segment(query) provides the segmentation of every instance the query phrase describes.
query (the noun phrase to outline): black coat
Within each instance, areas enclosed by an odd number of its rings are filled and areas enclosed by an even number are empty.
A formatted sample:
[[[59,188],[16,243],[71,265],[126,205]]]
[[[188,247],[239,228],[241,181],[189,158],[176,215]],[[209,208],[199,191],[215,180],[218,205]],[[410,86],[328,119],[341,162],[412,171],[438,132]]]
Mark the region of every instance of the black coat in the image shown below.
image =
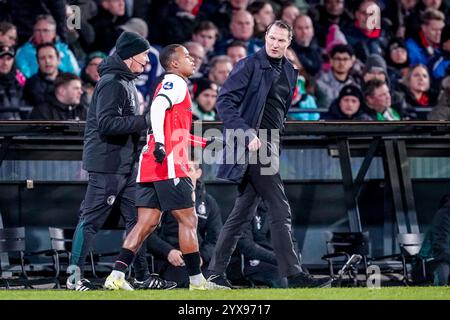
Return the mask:
[[[81,105],[66,105],[57,100],[57,99],[53,94],[49,97],[44,102],[34,107],[30,115],[30,119],[43,120],[86,120],[86,112],[85,108]]]
[[[255,134],[259,128],[264,110],[266,98],[274,80],[274,71],[271,66],[264,48],[253,55],[239,61],[233,69],[221,89],[217,100],[216,107],[220,118],[224,124],[224,129],[243,130],[248,134]],[[234,159],[227,159],[227,154],[223,153],[223,164],[219,165],[217,176],[219,178],[236,182],[241,182],[247,168],[247,164],[243,164],[239,161],[243,155],[247,150],[246,145],[231,143],[234,148]],[[285,116],[291,104],[298,73],[287,59],[283,57],[283,63],[282,70],[288,80],[290,94],[287,100],[285,108]],[[224,140],[230,142],[235,139],[233,135],[227,135]],[[231,165],[228,160],[235,160]]]
[[[222,225],[222,218],[220,209],[215,199],[205,191],[204,186],[197,184],[196,193],[196,200],[195,207],[198,220],[197,236],[198,236],[200,252],[204,264],[209,262],[214,252],[214,250]],[[147,247],[152,254],[157,258],[166,260],[169,253],[173,248],[179,250],[178,223],[171,213],[164,213],[160,226],[157,230],[150,235],[147,241]],[[202,209],[202,203],[204,206]]]
[[[359,121],[368,121],[373,120],[368,115],[364,113],[365,106],[361,105],[357,113],[355,114],[350,118],[343,113],[340,109],[339,104],[339,99],[335,99],[331,105],[328,112],[321,116],[321,119],[328,120],[338,120]]]
[[[137,115],[138,105],[137,92],[133,81],[137,76],[131,72],[118,55],[114,54],[103,61],[99,67],[100,79],[95,88],[89,109],[86,122],[83,158],[83,168],[88,171],[96,172],[126,174],[130,173],[137,158],[140,134],[147,126],[144,115]]]
[[[18,71],[14,65],[11,70],[8,74],[0,74],[0,115],[0,119],[5,120],[20,120],[21,118],[20,114],[15,112],[7,112],[3,109],[4,112],[1,111],[1,108],[15,108],[21,107],[25,105],[25,104],[22,98],[23,94],[23,88],[20,84],[16,77]]]
[[[321,50],[317,43],[313,40],[309,47],[304,47],[299,45],[293,41],[291,46],[307,73],[313,77],[318,74],[322,67],[322,63]]]
[[[55,89],[54,80],[47,79],[44,74],[39,71],[38,73],[29,78],[26,82],[24,90],[24,100],[30,105],[35,107],[41,104],[45,103],[47,97],[54,95]]]

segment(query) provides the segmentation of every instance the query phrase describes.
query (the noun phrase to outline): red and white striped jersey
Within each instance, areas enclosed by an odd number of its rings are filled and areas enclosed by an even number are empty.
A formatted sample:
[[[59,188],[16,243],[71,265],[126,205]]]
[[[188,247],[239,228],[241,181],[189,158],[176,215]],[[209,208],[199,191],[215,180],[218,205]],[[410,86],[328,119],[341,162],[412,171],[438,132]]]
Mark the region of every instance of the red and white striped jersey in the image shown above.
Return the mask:
[[[146,144],[142,149],[139,161],[139,166],[137,178],[137,183],[151,182],[171,179],[176,178],[187,177],[189,163],[188,149],[190,145],[194,145],[205,146],[206,142],[203,138],[194,136],[190,134],[192,122],[192,103],[187,84],[183,78],[174,74],[166,74],[157,88],[154,97],[161,96],[169,100],[171,107],[165,111],[164,128],[164,142],[166,153],[166,157],[162,164],[157,163],[153,154],[155,147],[155,142],[154,135],[148,131]]]

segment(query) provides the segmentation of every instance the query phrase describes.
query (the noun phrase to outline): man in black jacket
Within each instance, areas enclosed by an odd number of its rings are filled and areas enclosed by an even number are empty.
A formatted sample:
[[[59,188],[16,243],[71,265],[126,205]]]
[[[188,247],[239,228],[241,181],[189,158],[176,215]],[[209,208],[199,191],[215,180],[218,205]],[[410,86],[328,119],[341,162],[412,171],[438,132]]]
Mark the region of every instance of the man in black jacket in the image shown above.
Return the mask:
[[[55,80],[55,91],[46,98],[44,102],[34,107],[30,115],[30,119],[47,120],[85,120],[86,116],[86,109],[80,104],[82,93],[81,79],[74,74],[61,72]]]
[[[170,212],[165,212],[158,230],[150,235],[147,241],[147,246],[149,253],[153,254],[154,258],[155,272],[159,274],[165,279],[175,281],[179,287],[188,287],[189,283],[189,277],[180,248],[179,239],[179,229],[177,220],[172,216]],[[199,249],[204,272],[212,256],[222,225],[222,218],[220,208],[216,201],[206,190],[205,186],[200,179],[202,174],[202,170],[197,162],[191,162],[189,169],[190,176],[195,187],[195,209],[198,220],[197,235],[199,242]]]
[[[137,115],[138,105],[137,91],[133,81],[144,70],[144,66],[148,63],[148,51],[150,47],[148,41],[135,33],[124,32],[117,41],[116,46],[117,50],[115,54],[105,59],[99,67],[100,79],[96,87],[88,113],[86,124],[83,157],[83,168],[89,172],[89,180],[85,198],[81,206],[79,222],[73,240],[71,264],[76,266],[74,274],[68,278],[67,284],[68,288],[83,291],[97,288],[83,277],[83,269],[85,258],[90,249],[94,237],[104,223],[114,206],[119,207],[126,224],[126,229],[131,230],[137,221],[137,212],[135,206],[135,183],[136,179],[135,164],[140,134],[143,130],[147,129],[150,122],[145,115]],[[136,256],[135,269],[136,277],[142,287],[149,287],[155,280],[150,276],[145,258],[145,250]]]

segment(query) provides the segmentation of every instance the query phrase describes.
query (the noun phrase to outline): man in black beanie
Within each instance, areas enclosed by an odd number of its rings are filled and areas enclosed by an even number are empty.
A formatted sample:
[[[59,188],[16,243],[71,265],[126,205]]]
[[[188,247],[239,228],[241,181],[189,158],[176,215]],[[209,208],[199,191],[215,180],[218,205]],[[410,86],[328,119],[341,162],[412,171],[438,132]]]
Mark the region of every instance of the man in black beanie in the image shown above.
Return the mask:
[[[83,271],[86,257],[91,248],[92,242],[96,234],[103,225],[111,212],[115,208],[119,209],[125,221],[127,233],[137,223],[137,210],[135,206],[135,187],[136,175],[135,164],[138,154],[138,144],[141,132],[149,127],[150,121],[149,113],[145,115],[137,115],[138,105],[137,91],[133,81],[144,71],[144,67],[148,60],[148,51],[150,46],[147,40],[137,34],[129,32],[123,32],[116,42],[117,50],[115,54],[104,59],[97,69],[101,77],[95,88],[89,109],[86,122],[83,158],[83,168],[89,172],[89,179],[85,198],[80,207],[80,217],[73,239],[71,260],[72,270],[76,270],[67,280],[67,289],[85,291],[99,288],[84,277]],[[149,274],[148,267],[145,256],[145,247],[135,258],[134,269],[136,278],[135,286],[141,288],[149,288],[168,289],[174,287],[173,283],[167,282],[160,278]],[[126,290],[134,290],[129,283],[125,281]]]

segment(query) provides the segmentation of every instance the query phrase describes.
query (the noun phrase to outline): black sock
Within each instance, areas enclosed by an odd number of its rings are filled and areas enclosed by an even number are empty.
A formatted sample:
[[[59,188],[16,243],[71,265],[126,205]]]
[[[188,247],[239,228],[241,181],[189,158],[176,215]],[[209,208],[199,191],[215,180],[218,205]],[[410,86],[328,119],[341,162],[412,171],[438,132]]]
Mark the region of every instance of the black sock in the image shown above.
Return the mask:
[[[115,270],[126,273],[125,272],[127,271],[129,265],[130,265],[134,258],[135,254],[134,252],[128,249],[124,248],[122,248],[118,258],[115,262],[113,270]]]
[[[200,253],[198,252],[194,252],[187,254],[183,254],[183,258],[189,275],[190,276],[201,274],[200,263]]]

